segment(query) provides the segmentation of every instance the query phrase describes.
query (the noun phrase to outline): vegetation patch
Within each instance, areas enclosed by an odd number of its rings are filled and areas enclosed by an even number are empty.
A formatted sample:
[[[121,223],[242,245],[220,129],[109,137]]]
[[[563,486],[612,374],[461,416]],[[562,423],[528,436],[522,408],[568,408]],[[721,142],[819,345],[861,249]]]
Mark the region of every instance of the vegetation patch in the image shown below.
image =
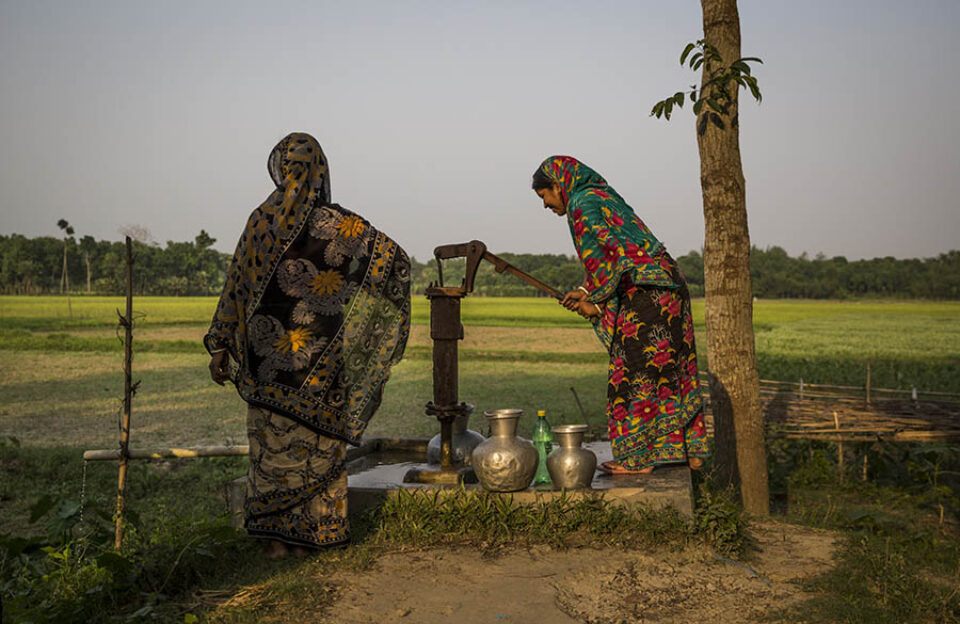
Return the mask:
[[[960,622],[960,445],[867,443],[847,445],[845,463],[839,465],[836,444],[819,442],[775,441],[771,446],[771,490],[789,521],[840,531],[846,536],[834,569],[804,583],[805,588],[816,596],[789,611],[775,615],[789,621],[870,623],[933,622]]]

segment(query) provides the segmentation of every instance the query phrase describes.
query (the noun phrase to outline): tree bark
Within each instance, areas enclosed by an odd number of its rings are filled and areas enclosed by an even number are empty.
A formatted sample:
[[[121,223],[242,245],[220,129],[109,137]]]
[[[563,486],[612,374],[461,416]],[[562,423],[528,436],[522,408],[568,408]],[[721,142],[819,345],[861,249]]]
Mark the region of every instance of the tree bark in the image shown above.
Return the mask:
[[[63,263],[61,281],[61,294],[69,290],[68,276],[67,272],[68,268],[67,255],[67,246],[65,241],[64,246],[63,259]]]
[[[762,414],[752,320],[752,301],[749,262],[750,243],[745,200],[745,184],[740,155],[737,110],[737,87],[734,83],[730,89],[732,99],[724,130],[709,122],[703,135],[697,130],[705,227],[704,261],[708,358],[711,399],[715,421],[715,457],[721,479],[733,484],[739,479],[742,502],[746,512],[763,515],[769,514],[769,494]],[[701,0],[705,41],[717,48],[726,65],[741,57],[740,28],[736,0]]]
[[[86,292],[89,294],[91,291],[91,264],[89,255],[88,251],[84,253],[84,258],[86,266]]]

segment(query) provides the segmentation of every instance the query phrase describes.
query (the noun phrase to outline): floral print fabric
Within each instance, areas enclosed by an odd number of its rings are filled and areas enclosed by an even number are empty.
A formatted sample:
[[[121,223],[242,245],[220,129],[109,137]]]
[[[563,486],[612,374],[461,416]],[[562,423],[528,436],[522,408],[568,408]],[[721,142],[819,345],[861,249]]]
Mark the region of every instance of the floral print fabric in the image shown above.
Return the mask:
[[[679,285],[673,281],[663,259],[664,247],[616,191],[597,172],[570,156],[554,156],[544,160],[539,169],[560,186],[561,195],[567,201],[567,220],[579,259],[585,268],[588,299],[594,303],[605,304],[607,312],[593,323],[598,337],[608,350],[611,346],[618,302],[617,289],[622,275],[628,275],[634,284],[675,288]]]
[[[245,507],[245,528],[250,535],[283,541],[294,545],[327,546],[345,542],[349,539],[347,502],[346,442],[317,433],[293,420],[259,407],[249,406],[247,418],[247,431],[250,444]]]
[[[267,167],[278,188],[251,216],[239,241],[214,318],[204,341],[209,350],[226,349],[234,360],[233,381],[244,400],[292,419],[311,430],[356,444],[378,406],[391,366],[401,359],[409,332],[410,308],[410,262],[402,248],[360,216],[330,201],[328,165],[318,143],[307,134],[291,134],[279,143],[270,155]]]
[[[689,457],[704,457],[709,454],[702,410],[690,298],[678,270],[668,255],[666,265],[681,284],[676,289],[636,286],[628,275],[623,278],[619,288],[619,305],[613,327],[608,379],[608,423],[614,458],[629,470],[637,470],[660,464],[686,462]]]
[[[593,321],[596,334],[610,354],[607,415],[614,458],[629,471],[666,463],[686,462],[689,457],[704,457],[708,453],[697,367],[693,324],[689,295],[684,278],[668,252],[625,201],[597,172],[570,156],[552,156],[542,163],[539,170],[559,186],[561,196],[566,202],[568,223],[578,256],[584,267],[588,300],[599,305],[603,313]]]

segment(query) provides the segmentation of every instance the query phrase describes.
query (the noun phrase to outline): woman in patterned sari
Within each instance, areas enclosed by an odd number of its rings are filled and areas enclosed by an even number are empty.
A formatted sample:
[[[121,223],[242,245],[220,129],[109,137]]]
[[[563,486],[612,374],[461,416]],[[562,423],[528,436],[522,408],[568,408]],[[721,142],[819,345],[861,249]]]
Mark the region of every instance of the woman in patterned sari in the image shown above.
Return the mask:
[[[582,286],[566,295],[561,304],[591,320],[597,335],[609,353],[607,417],[614,461],[602,463],[600,470],[612,474],[650,473],[658,464],[685,463],[699,470],[708,451],[702,412],[690,300],[683,276],[673,259],[628,205],[598,173],[568,155],[547,158],[533,175],[533,187],[546,207],[559,216],[566,216],[576,250],[586,272]]]
[[[250,535],[270,540],[263,553],[272,558],[309,548],[341,544],[348,541],[346,443],[356,444],[379,405],[390,367],[402,357],[409,330],[409,260],[404,250],[363,218],[330,201],[329,168],[320,146],[312,136],[296,132],[283,139],[270,154],[267,168],[277,189],[251,214],[236,249],[214,317],[203,343],[211,354],[210,373],[216,383],[232,382],[248,405],[247,426],[250,454],[244,526]]]

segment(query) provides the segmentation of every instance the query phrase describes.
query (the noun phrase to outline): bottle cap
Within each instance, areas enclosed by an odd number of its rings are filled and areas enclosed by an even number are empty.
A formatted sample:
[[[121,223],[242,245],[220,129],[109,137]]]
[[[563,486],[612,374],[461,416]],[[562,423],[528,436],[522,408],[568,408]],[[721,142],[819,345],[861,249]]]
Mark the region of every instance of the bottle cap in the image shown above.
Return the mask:
[[[544,410],[538,410],[537,414],[539,418],[540,417],[545,417],[546,415],[546,411]]]

